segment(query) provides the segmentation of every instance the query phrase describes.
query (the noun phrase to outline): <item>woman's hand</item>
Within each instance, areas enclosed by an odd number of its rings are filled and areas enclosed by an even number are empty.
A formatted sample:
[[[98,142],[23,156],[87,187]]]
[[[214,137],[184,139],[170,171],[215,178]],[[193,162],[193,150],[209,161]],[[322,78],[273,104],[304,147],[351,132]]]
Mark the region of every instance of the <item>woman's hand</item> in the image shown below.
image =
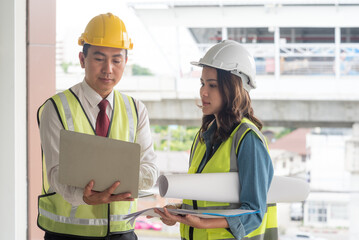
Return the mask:
[[[171,226],[175,225],[177,221],[171,219],[176,216],[169,213],[167,209],[175,209],[179,208],[180,205],[170,205],[172,204],[164,206],[164,209],[167,214],[165,214],[161,211],[158,209],[153,210],[162,217],[160,218],[163,223],[169,226]]]
[[[192,227],[200,229],[215,228],[228,228],[228,224],[225,218],[200,218],[196,216],[190,215],[188,214],[184,216],[176,215],[171,214],[167,209],[168,208],[164,207],[163,212],[158,209],[153,210],[159,215],[160,215],[162,222],[170,226],[174,225],[177,222],[179,222]]]

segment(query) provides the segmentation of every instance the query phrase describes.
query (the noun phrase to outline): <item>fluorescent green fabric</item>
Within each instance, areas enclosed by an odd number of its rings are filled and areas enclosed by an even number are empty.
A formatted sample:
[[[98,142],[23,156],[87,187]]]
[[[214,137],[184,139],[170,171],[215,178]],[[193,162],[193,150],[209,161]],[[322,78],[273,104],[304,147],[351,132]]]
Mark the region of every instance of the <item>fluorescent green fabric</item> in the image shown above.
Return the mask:
[[[122,215],[137,211],[137,201],[120,202],[116,202],[109,204],[93,205],[82,205],[74,207],[64,199],[61,195],[51,192],[47,177],[45,158],[43,155],[43,191],[41,196],[39,196],[39,205],[38,226],[46,231],[70,235],[86,236],[91,237],[102,237],[108,235],[109,232],[124,232],[132,230],[133,226],[122,220]],[[127,141],[134,141],[134,137],[137,130],[137,115],[135,106],[131,98],[114,90],[114,108],[113,115],[109,130],[109,138]],[[62,123],[65,129],[93,135],[95,134],[94,130],[86,116],[81,105],[74,94],[69,89],[61,93],[57,94],[50,99],[54,103]],[[39,108],[38,115],[38,119],[41,119],[42,107]]]
[[[265,145],[266,142],[263,136],[254,124],[248,119],[244,118],[226,141],[222,143],[203,169],[202,173],[231,172],[238,172],[237,159],[237,155],[240,143],[248,131],[253,130]],[[245,239],[258,240],[262,239],[271,240],[277,240],[277,220],[276,207],[275,205],[271,206],[267,205],[267,212],[264,216],[261,226],[250,234],[245,237]],[[202,229],[192,228],[186,225],[182,224],[180,225],[181,237],[183,239],[189,240],[216,239],[235,239],[233,235],[227,230],[223,228],[209,229]],[[190,166],[188,172],[190,174],[195,174],[205,154],[206,150],[205,144],[199,141],[199,137],[197,133],[192,149],[190,159]],[[197,207],[199,209],[207,209],[212,208],[232,209],[239,208],[240,204],[227,203],[204,201],[196,201]],[[193,200],[185,199],[183,201],[184,208],[193,209]],[[265,232],[271,232],[268,234]]]

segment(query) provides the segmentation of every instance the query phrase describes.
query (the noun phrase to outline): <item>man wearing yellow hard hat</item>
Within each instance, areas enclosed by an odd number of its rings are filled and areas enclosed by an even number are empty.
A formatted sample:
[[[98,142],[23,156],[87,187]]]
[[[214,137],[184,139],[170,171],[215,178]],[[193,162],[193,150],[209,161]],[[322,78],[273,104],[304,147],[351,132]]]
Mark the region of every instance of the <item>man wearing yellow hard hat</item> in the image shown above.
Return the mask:
[[[123,20],[110,13],[95,16],[88,24],[84,32],[78,40],[79,45],[83,46],[83,51],[78,54],[81,66],[85,71],[84,81],[63,92],[57,94],[47,100],[39,109],[38,114],[41,142],[43,153],[43,181],[42,194],[39,198],[38,226],[45,231],[45,239],[49,240],[60,239],[114,239],[119,240],[138,239],[133,230],[134,226],[123,219],[123,216],[137,210],[136,200],[132,198],[130,193],[112,194],[120,183],[116,182],[109,188],[102,192],[91,191],[95,183],[91,180],[84,189],[63,184],[58,182],[59,158],[59,146],[60,130],[63,129],[137,143],[141,145],[140,182],[140,189],[149,189],[154,185],[158,172],[154,162],[156,158],[153,148],[147,111],[143,103],[113,89],[121,79],[127,62],[127,51],[133,48],[133,44],[127,33]]]

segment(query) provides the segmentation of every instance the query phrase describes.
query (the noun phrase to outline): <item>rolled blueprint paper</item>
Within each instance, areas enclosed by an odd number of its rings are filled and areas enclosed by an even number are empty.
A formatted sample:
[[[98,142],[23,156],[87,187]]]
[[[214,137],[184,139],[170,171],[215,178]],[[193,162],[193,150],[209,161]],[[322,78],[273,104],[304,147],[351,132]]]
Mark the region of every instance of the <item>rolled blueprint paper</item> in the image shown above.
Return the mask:
[[[292,177],[274,176],[272,180],[271,185],[268,191],[267,198],[267,203],[283,203],[298,202],[306,200],[310,192],[309,183],[302,179],[294,178]]]
[[[238,173],[203,173],[201,174],[186,174],[166,175],[162,175],[158,178],[159,192],[162,197],[173,198],[198,200],[220,202],[239,203],[239,190],[240,192]],[[274,176],[267,196],[267,203],[295,202],[304,201],[307,197],[310,191],[308,183],[301,179],[278,176]]]
[[[219,202],[239,202],[238,193],[239,186],[238,173],[233,174],[231,173],[207,173],[203,174],[190,174],[162,175],[158,178],[159,190],[161,197],[186,199],[201,200]]]

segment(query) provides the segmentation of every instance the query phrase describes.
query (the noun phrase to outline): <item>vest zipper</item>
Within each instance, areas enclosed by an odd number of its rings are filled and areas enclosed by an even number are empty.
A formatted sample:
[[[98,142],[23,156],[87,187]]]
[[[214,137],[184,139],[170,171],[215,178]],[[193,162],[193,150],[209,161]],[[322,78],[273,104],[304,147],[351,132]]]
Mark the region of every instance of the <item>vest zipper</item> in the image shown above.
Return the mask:
[[[110,203],[108,203],[108,219],[107,234],[106,239],[109,240],[110,240]]]
[[[193,240],[193,233],[194,229],[195,228],[191,227],[189,229],[189,240]]]
[[[194,229],[195,228],[191,227],[189,229],[189,240],[193,240]],[[193,204],[193,209],[197,210],[198,209],[197,200],[192,200]]]

